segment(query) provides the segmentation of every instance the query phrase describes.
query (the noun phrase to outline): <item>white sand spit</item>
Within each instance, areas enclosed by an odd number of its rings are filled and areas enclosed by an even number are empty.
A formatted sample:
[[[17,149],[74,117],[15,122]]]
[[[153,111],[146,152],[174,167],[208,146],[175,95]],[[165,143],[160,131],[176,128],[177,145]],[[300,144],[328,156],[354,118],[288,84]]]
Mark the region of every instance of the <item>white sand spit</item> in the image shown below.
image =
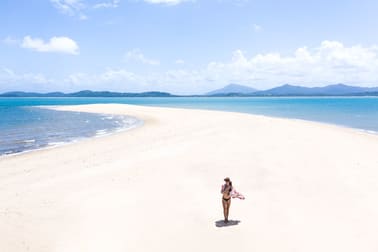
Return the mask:
[[[138,128],[104,137],[90,139],[60,147],[0,158],[0,252],[95,252],[182,251],[295,252],[378,251],[378,137],[350,129],[298,120],[279,119],[238,113],[111,104],[56,107],[55,109],[131,115],[144,120],[144,125]],[[220,188],[225,176],[230,176],[236,188],[247,197],[244,201],[233,199],[229,219],[241,221],[237,226],[217,227],[216,222],[223,219]]]

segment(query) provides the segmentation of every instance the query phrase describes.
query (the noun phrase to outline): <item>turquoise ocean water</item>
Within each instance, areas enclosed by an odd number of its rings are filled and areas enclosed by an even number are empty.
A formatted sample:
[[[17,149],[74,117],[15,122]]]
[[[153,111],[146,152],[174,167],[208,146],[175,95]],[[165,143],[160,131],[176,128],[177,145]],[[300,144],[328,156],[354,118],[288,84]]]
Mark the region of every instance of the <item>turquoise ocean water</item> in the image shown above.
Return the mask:
[[[134,126],[142,122],[130,117],[120,117],[85,113],[53,111],[33,106],[54,105],[66,105],[108,103],[119,103],[154,106],[204,109],[241,112],[278,117],[302,119],[338,125],[368,131],[372,133],[378,132],[378,97],[263,97],[259,98],[253,97],[176,97],[174,98],[0,98],[0,155],[15,153],[72,141],[80,138],[93,136]]]

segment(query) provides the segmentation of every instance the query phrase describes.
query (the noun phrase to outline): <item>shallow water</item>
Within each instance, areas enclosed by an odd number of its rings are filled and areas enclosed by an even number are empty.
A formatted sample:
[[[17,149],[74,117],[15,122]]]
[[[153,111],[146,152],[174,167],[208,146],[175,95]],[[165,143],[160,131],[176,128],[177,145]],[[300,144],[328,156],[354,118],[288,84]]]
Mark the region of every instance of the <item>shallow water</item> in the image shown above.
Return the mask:
[[[54,146],[78,140],[84,138],[106,134],[119,130],[130,128],[141,122],[135,118],[124,116],[113,116],[87,113],[58,111],[34,107],[4,106],[0,106],[0,155],[9,154],[13,154],[45,147]]]
[[[0,155],[6,153],[13,153],[48,146],[56,143],[72,141],[79,138],[105,134],[124,127],[131,127],[139,122],[134,118],[100,115],[85,113],[54,111],[31,106],[52,105],[68,105],[108,103],[134,104],[139,105],[187,108],[231,111],[287,118],[294,118],[333,124],[364,130],[374,133],[378,132],[378,97],[176,97],[172,98],[144,97],[136,98],[0,98]]]

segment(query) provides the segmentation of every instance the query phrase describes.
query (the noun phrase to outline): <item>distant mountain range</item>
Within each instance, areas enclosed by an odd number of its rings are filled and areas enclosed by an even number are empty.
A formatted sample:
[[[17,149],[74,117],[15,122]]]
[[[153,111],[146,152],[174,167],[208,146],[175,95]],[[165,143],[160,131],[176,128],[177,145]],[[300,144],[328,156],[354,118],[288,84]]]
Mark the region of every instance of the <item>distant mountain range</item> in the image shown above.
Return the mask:
[[[221,95],[240,94],[248,94],[257,92],[259,90],[250,87],[237,84],[230,84],[220,89],[215,90],[207,93],[204,95],[210,96],[217,95]]]
[[[207,93],[204,95],[211,96],[336,96],[359,95],[378,95],[378,87],[372,88],[361,87],[355,86],[350,86],[342,84],[338,84],[321,87],[314,87],[310,88],[308,87],[296,86],[287,84],[277,87],[271,89],[258,91],[254,89],[250,87],[240,85],[236,85],[233,90],[234,85],[229,85],[221,89],[215,90]],[[249,89],[255,90],[255,91],[250,92]]]
[[[350,86],[343,84],[338,84],[321,87],[311,87],[313,88],[291,85],[287,84],[266,90],[258,90],[251,87],[237,84],[230,84],[222,88],[212,91],[202,95],[188,95],[191,96],[219,97],[236,96],[315,96],[369,96],[378,96],[378,87],[370,88],[354,86]],[[0,97],[178,97],[181,95],[175,95],[165,92],[154,91],[138,93],[124,93],[105,91],[98,91],[84,90],[79,92],[69,93],[56,92],[46,93],[20,92],[21,91],[9,92],[0,94]]]
[[[96,91],[84,90],[79,92],[69,93],[56,92],[46,93],[21,92],[20,91],[10,92],[0,94],[0,97],[171,97],[176,96],[169,93],[156,91],[137,93],[124,93],[104,91]]]

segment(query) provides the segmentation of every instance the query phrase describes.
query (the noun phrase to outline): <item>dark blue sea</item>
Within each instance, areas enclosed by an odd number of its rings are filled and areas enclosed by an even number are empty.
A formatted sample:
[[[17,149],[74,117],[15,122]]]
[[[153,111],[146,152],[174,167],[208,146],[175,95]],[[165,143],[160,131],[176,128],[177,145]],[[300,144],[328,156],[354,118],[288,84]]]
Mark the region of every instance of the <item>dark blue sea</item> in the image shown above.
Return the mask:
[[[135,118],[123,116],[114,116],[85,113],[56,111],[43,108],[43,105],[65,105],[111,103],[134,104],[138,105],[172,107],[232,111],[270,116],[288,118],[293,118],[338,125],[366,131],[373,133],[378,132],[378,97],[258,97],[228,97],[224,98],[216,97],[176,97],[172,98],[0,98],[0,155],[17,153],[74,141],[87,137],[91,137],[133,127],[142,122]]]

